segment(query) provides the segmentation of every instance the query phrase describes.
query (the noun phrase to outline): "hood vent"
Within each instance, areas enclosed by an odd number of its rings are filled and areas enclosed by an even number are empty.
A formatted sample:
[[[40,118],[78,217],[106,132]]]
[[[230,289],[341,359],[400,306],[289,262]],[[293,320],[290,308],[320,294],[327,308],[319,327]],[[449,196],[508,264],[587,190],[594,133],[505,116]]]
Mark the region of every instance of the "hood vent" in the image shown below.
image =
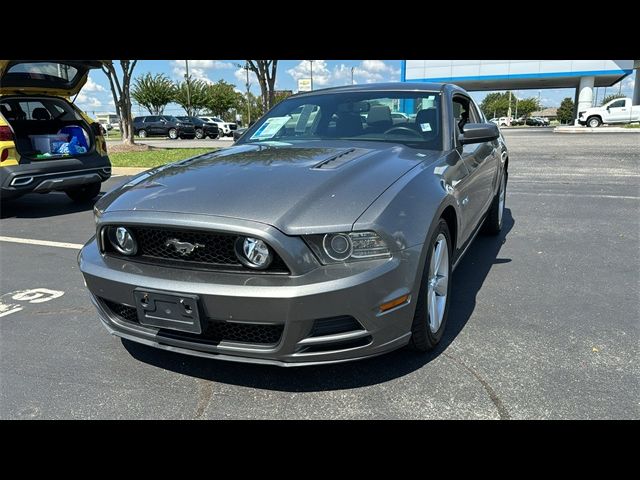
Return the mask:
[[[340,167],[350,161],[361,156],[370,150],[359,148],[349,148],[339,151],[338,153],[331,156],[323,160],[319,163],[315,165],[312,169],[335,169]]]

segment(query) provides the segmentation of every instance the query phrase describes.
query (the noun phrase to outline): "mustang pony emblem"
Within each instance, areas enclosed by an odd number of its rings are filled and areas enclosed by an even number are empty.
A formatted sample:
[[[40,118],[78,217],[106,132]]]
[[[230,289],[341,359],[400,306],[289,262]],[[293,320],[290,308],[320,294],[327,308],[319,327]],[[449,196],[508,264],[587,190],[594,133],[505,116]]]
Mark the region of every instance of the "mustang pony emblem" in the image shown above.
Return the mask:
[[[186,256],[192,253],[195,249],[200,248],[204,248],[205,245],[198,243],[193,244],[186,242],[182,242],[175,238],[169,238],[165,243],[165,247],[173,246],[178,253],[183,256]]]

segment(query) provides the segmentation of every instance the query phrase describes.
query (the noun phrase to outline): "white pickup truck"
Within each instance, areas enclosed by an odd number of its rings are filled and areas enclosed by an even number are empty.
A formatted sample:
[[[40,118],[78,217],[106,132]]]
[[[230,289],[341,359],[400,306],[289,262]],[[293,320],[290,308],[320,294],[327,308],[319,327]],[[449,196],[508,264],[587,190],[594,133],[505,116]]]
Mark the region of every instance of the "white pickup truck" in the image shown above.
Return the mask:
[[[632,106],[632,100],[629,98],[617,98],[600,107],[589,108],[584,111],[579,112],[579,116],[578,121],[581,125],[585,125],[591,127],[597,127],[603,124],[618,124],[636,122],[640,121],[640,105]]]

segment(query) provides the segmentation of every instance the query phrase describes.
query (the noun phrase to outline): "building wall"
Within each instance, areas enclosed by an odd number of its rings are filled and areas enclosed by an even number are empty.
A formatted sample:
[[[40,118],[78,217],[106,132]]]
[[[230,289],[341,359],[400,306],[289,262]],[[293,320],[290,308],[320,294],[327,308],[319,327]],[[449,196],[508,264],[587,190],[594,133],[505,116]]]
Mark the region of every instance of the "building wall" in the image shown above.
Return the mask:
[[[492,80],[503,78],[523,78],[578,77],[589,75],[624,75],[630,73],[633,67],[633,60],[405,60],[403,81],[436,81],[449,82],[459,80],[483,79]]]

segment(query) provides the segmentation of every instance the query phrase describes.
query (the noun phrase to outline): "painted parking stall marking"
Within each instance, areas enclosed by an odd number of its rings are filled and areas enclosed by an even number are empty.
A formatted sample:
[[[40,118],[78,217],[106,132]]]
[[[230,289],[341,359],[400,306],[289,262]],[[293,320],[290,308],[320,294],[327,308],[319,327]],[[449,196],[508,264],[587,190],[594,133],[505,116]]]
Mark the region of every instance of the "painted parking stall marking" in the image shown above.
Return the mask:
[[[18,290],[5,294],[0,297],[0,318],[23,310],[25,304],[35,304],[44,303],[60,297],[66,292],[42,288],[36,288],[34,289]],[[5,298],[8,298],[13,301],[19,303],[9,303],[9,299],[5,304]]]
[[[74,249],[78,250],[82,248],[83,244],[72,243],[41,240],[20,238],[16,237],[0,236],[0,241],[5,242],[27,244],[45,246],[55,247],[62,248]]]

